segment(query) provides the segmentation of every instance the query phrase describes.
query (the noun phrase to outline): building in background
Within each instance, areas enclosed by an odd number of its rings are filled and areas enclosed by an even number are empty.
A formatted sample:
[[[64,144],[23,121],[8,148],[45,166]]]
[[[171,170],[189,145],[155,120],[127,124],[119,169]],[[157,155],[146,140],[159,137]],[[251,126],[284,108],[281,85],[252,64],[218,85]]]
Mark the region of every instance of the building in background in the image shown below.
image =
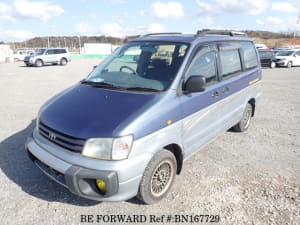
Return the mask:
[[[110,44],[104,43],[84,43],[84,46],[81,52],[82,54],[86,54],[103,55],[108,55],[112,53],[118,46]]]
[[[0,44],[0,62],[9,62],[11,60],[13,52],[10,47],[10,45]]]

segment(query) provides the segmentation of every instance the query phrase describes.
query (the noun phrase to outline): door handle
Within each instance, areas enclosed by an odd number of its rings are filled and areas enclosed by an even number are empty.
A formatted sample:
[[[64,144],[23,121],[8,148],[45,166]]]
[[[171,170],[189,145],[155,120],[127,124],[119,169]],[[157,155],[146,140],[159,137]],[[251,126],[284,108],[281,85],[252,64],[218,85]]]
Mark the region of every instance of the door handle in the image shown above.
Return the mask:
[[[216,91],[212,93],[214,94],[210,95],[214,98],[219,96],[220,95],[218,91]]]
[[[222,90],[222,93],[225,93],[229,91],[229,89],[230,88],[226,87]]]

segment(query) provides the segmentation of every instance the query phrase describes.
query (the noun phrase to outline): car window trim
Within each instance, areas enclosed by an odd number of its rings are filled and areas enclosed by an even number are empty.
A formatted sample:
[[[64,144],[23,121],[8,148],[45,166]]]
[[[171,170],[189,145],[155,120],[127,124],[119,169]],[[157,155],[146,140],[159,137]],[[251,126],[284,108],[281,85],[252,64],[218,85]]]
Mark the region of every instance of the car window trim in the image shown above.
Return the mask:
[[[220,81],[219,79],[217,57],[217,48],[216,44],[209,44],[207,45],[202,45],[197,48],[195,54],[193,54],[193,55],[186,70],[184,74],[184,82],[186,82],[188,73],[195,59],[196,60],[198,56],[199,58],[200,52],[202,55],[201,50],[207,47],[210,49],[205,53],[214,52],[215,62],[214,61],[215,67],[215,72],[216,80],[208,84],[207,87],[215,84],[219,82]]]

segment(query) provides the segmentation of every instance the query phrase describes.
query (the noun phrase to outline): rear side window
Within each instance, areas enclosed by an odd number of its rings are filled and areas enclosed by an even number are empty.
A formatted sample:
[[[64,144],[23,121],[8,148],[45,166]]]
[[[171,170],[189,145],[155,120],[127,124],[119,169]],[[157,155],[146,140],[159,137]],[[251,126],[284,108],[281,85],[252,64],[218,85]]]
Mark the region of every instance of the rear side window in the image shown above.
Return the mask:
[[[66,53],[66,50],[64,49],[55,49],[55,54],[62,54]]]
[[[243,42],[241,43],[242,49],[242,54],[244,59],[245,67],[246,71],[248,69],[251,69],[257,67],[258,63],[257,57],[256,53],[255,48],[252,42]]]
[[[55,54],[55,50],[48,50],[46,54],[48,55],[53,54]]]
[[[235,75],[236,74],[242,71],[241,61],[240,59],[239,50],[237,49],[231,49],[229,50],[221,50],[220,53],[221,64],[222,72],[222,77],[225,78],[225,79]]]

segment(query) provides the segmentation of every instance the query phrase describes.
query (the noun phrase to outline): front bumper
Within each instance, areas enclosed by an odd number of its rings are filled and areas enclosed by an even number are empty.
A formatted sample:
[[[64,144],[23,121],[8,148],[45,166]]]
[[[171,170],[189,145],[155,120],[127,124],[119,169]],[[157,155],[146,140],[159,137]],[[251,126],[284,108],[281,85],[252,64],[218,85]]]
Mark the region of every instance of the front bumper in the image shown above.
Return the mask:
[[[35,129],[33,137],[29,137],[25,146],[31,159],[37,167],[53,180],[67,188],[73,193],[82,197],[99,201],[120,201],[129,199],[135,196],[138,192],[139,184],[144,170],[152,156],[151,154],[145,153],[130,159],[118,161],[107,161],[85,158],[78,153],[74,153],[64,149],[42,138]],[[95,179],[101,179],[105,181],[107,186],[107,190],[104,194],[99,191],[95,183]]]

